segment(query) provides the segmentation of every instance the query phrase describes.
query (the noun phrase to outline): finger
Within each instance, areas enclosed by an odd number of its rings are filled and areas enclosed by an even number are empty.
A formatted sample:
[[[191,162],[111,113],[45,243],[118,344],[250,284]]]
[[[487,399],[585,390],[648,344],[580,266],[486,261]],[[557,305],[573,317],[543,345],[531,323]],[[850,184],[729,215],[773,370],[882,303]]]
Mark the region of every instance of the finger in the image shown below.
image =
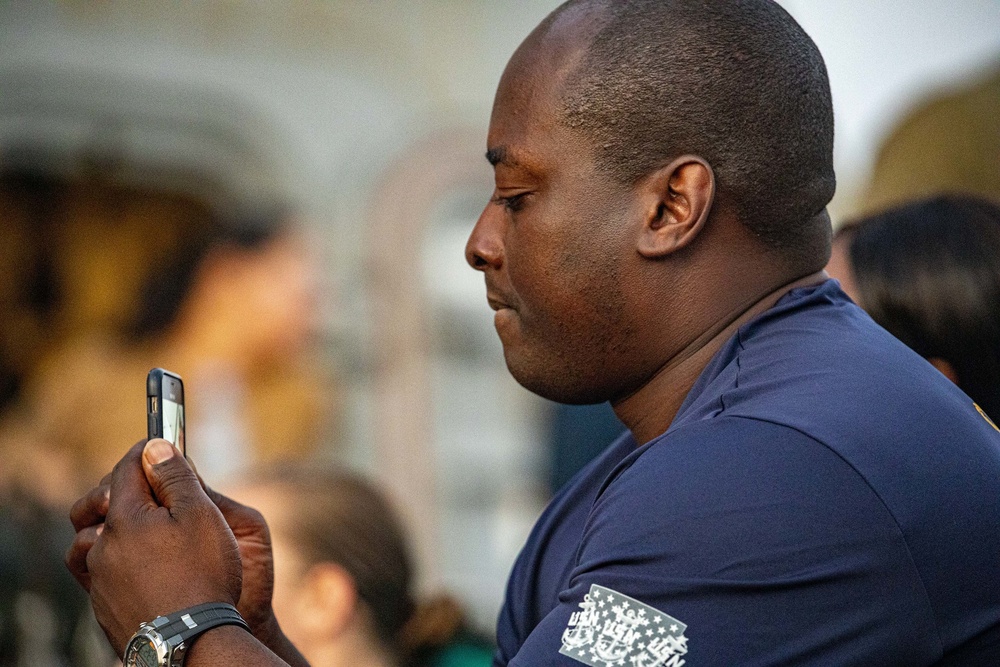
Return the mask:
[[[106,486],[110,487],[112,476],[112,472],[108,472],[99,482],[99,486]]]
[[[218,507],[231,530],[238,536],[248,531],[253,532],[262,532],[266,535],[270,534],[266,522],[262,514],[255,509],[237,502],[206,486],[205,491],[214,504]]]
[[[113,523],[113,519],[120,513],[128,512],[144,506],[156,506],[152,490],[146,478],[142,463],[142,454],[146,441],[142,440],[135,444],[116,465],[112,473],[109,505],[106,523]]]
[[[204,488],[205,484],[199,472],[195,461],[189,455],[184,455],[189,465]]]
[[[80,531],[83,529],[103,522],[108,512],[110,485],[103,484],[94,488],[74,503],[70,513],[70,519],[76,531]]]
[[[202,488],[209,497],[214,503],[213,495],[215,493],[206,483],[198,470],[196,463],[191,457],[185,455],[185,459],[192,470]]]
[[[64,560],[66,567],[83,588],[89,592],[90,588],[90,575],[87,566],[87,556],[103,530],[103,523],[95,526],[90,526],[78,531],[73,542],[67,552]]]
[[[153,439],[146,444],[142,457],[142,464],[146,479],[159,503],[168,508],[181,508],[190,506],[207,499],[200,482],[188,463],[173,445],[162,439]]]

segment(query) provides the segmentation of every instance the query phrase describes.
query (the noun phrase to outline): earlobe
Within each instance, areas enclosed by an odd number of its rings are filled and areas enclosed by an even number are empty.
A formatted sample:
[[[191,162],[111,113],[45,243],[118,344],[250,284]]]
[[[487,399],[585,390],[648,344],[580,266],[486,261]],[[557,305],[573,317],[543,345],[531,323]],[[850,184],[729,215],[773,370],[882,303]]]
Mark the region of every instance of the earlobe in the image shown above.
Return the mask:
[[[648,176],[640,185],[643,204],[643,225],[638,237],[638,250],[642,256],[652,259],[664,257],[690,244],[704,226],[711,211],[715,193],[714,173],[706,161],[696,156],[687,155],[679,158]]]

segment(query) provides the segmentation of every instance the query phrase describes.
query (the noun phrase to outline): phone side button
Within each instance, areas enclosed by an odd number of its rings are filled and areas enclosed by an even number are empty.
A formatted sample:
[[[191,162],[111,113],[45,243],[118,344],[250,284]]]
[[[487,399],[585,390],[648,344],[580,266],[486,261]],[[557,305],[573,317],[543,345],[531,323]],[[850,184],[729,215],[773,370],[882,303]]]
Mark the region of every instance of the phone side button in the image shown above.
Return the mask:
[[[156,432],[156,419],[154,415],[150,414],[148,415],[147,434],[150,439],[159,436]]]

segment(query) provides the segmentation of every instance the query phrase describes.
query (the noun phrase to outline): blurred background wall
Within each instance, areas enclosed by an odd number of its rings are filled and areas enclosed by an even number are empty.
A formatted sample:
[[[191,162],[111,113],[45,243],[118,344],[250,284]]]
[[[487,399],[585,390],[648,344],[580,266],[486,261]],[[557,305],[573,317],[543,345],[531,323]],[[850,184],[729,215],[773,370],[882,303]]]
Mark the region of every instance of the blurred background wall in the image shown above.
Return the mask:
[[[557,4],[550,0],[206,0],[199,2],[6,0],[0,3],[0,171],[25,170],[62,175],[114,168],[120,179],[138,187],[154,183],[196,197],[224,196],[244,210],[281,201],[293,205],[322,267],[319,354],[332,371],[326,390],[337,397],[337,419],[325,420],[317,456],[343,461],[384,481],[412,526],[426,589],[448,588],[467,604],[477,625],[491,629],[511,562],[547,497],[554,408],[518,387],[506,373],[480,276],[465,266],[461,249],[491,190],[491,173],[482,157],[493,92],[506,61],[523,37]],[[1000,65],[1000,3],[990,0],[831,1],[783,0],[783,4],[815,39],[826,58],[832,81],[837,123],[836,160],[840,186],[831,211],[840,221],[865,207],[881,145],[902,118],[929,98],[974,84]],[[120,274],[107,278],[111,295],[128,292]]]

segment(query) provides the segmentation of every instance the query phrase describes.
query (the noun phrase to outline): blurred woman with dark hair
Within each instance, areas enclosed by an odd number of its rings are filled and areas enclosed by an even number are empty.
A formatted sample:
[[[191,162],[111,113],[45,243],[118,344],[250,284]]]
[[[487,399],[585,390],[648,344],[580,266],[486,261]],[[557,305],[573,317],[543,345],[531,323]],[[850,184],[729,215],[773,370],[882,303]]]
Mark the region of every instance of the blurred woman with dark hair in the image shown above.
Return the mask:
[[[285,207],[258,207],[244,213],[162,190],[127,187],[113,182],[90,181],[70,188],[54,214],[63,237],[90,251],[103,244],[114,247],[115,252],[75,254],[67,250],[62,320],[76,323],[97,307],[84,297],[92,293],[114,302],[122,312],[90,328],[75,330],[36,367],[0,426],[0,453],[8,465],[0,469],[0,488],[21,487],[56,508],[71,501],[81,488],[92,486],[129,445],[147,434],[144,396],[147,371],[158,366],[180,373],[186,382],[189,452],[207,478],[217,483],[255,463],[308,456],[329,427],[336,391],[316,357],[318,268],[304,233]]]
[[[414,575],[403,530],[386,500],[364,480],[345,472],[298,465],[287,465],[256,476],[233,492],[233,497],[256,506],[266,518],[271,532],[275,567],[273,608],[284,633],[315,667],[485,667],[491,663],[492,653],[484,642],[465,630],[458,605],[446,596],[417,603],[412,591]]]
[[[968,394],[988,416],[1000,416],[1000,208],[984,200],[961,196],[941,196],[900,206],[842,228],[834,242],[834,257],[827,271],[840,280],[846,291],[882,326],[926,359]]]

